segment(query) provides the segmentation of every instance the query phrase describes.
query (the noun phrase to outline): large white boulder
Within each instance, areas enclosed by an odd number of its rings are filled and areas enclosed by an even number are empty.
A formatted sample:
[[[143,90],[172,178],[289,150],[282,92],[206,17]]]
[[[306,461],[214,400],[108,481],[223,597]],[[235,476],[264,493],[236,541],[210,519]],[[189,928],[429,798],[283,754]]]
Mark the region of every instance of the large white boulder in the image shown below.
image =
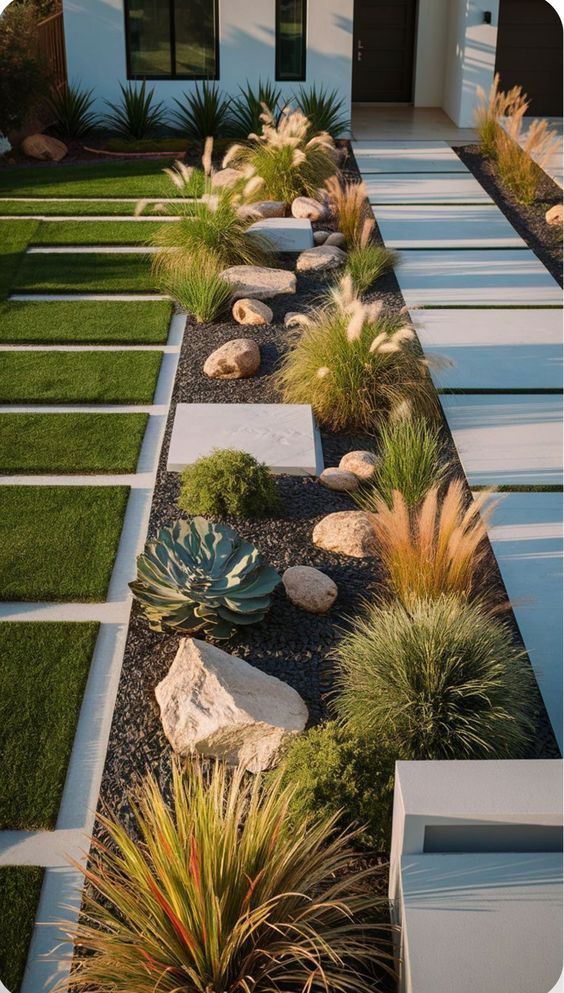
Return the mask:
[[[324,613],[330,609],[338,594],[338,588],[332,579],[321,571],[313,567],[305,566],[294,566],[287,569],[282,576],[282,580],[287,596],[294,605],[312,613]]]
[[[296,294],[296,278],[294,273],[286,270],[249,265],[231,266],[220,274],[223,278],[234,286],[234,299],[249,298],[259,300],[267,300],[279,294]]]
[[[217,757],[231,764],[243,764],[249,772],[255,773],[269,769],[276,765],[281,747],[291,738],[303,730],[308,718],[307,706],[297,692],[284,682],[262,672],[236,656],[232,656],[215,646],[196,639],[186,638],[181,641],[176,656],[168,673],[155,690],[165,734],[175,752],[184,757],[197,753],[209,757]]]

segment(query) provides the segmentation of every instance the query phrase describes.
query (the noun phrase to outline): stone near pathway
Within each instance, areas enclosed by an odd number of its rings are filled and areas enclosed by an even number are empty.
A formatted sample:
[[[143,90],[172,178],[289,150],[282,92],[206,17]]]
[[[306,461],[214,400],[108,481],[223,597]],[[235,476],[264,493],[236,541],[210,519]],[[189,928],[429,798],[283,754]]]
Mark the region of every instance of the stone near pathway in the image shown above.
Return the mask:
[[[558,492],[506,493],[493,513],[488,532],[524,643],[527,649],[552,726],[561,750],[563,746],[562,723],[562,604],[563,592],[562,569],[562,494]]]
[[[311,221],[306,219],[279,217],[274,217],[269,219],[262,219],[255,222],[248,228],[247,234],[255,234],[266,239],[270,250],[274,252],[301,252],[313,247],[314,241]]]
[[[352,147],[359,170],[364,175],[374,173],[391,173],[448,172],[467,173],[468,169],[448,144],[443,141],[417,141],[409,142],[393,141],[353,141]]]
[[[231,380],[244,378],[252,376],[259,369],[261,358],[260,349],[258,345],[253,339],[239,338],[227,342],[210,354],[206,360],[203,367],[204,374],[210,378],[225,380]]]
[[[309,566],[294,566],[287,569],[282,576],[282,581],[288,598],[294,605],[311,613],[324,613],[328,611],[334,602],[338,594],[338,588],[332,579],[320,570]]]
[[[407,250],[402,253],[401,265],[396,268],[396,276],[408,307],[431,306],[463,307],[468,306],[492,307],[501,306],[513,307],[524,306],[562,306],[562,292],[557,283],[532,251],[504,249],[478,250],[465,249],[461,250]]]
[[[346,254],[342,249],[335,245],[329,245],[327,242],[323,244],[309,249],[301,253],[297,259],[296,268],[297,272],[324,272],[342,267],[346,262]]]
[[[298,197],[292,202],[291,211],[293,217],[299,219],[307,219],[310,221],[321,221],[326,219],[328,215],[328,210],[324,203],[309,197]]]
[[[369,451],[359,450],[355,450],[344,455],[341,459],[339,465],[339,469],[353,474],[359,479],[365,480],[371,478],[374,474],[378,465],[379,460],[375,453]]]
[[[382,237],[387,247],[402,249],[437,248],[527,248],[525,243],[498,207],[494,203],[486,205],[440,205],[430,206],[410,205],[378,206],[374,211]]]
[[[243,298],[236,301],[232,309],[232,316],[240,325],[266,325],[271,323],[273,318],[273,312],[270,307],[263,302],[247,298]]]
[[[312,537],[313,543],[324,550],[343,555],[358,558],[372,557],[378,553],[378,544],[368,515],[363,511],[343,511],[329,514],[317,523],[314,529]]]
[[[438,175],[427,173],[363,175],[368,197],[371,204],[473,204],[492,203],[488,193],[471,174],[445,173]]]
[[[331,490],[349,492],[357,489],[359,482],[357,477],[354,473],[335,467],[327,467],[321,474],[319,478],[320,483]]]
[[[495,486],[507,484],[535,486],[562,485],[562,397],[558,395],[537,394],[521,395],[441,395],[441,403],[463,467],[470,485]]]
[[[427,309],[413,311],[412,315],[417,334],[426,356],[430,361],[430,372],[437,389],[493,390],[522,389],[540,390],[561,388],[563,371],[562,352],[562,312],[555,309],[504,309],[492,310],[470,309]]]
[[[320,440],[310,405],[292,404],[229,404],[198,403],[177,405],[167,463],[167,471],[179,472],[216,448],[233,448],[247,452],[268,465],[273,472],[294,475],[319,475],[323,468]]]
[[[263,300],[267,300],[279,294],[296,294],[296,277],[294,273],[286,270],[249,265],[242,265],[228,268],[221,273],[222,277],[233,285],[233,294],[235,299],[248,298]]]

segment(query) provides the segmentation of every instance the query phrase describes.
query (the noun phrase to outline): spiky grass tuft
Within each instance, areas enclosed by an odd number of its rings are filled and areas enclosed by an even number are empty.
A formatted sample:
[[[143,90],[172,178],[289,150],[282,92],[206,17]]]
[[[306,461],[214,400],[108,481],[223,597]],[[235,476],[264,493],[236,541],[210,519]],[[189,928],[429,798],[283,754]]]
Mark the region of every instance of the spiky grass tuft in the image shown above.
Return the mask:
[[[399,416],[382,425],[379,434],[379,464],[374,479],[360,488],[353,496],[362,508],[369,511],[377,510],[379,500],[384,499],[388,506],[392,508],[394,491],[398,491],[410,508],[419,504],[431,488],[442,481],[449,465],[441,459],[441,449],[440,430],[438,426],[427,422],[423,417]]]

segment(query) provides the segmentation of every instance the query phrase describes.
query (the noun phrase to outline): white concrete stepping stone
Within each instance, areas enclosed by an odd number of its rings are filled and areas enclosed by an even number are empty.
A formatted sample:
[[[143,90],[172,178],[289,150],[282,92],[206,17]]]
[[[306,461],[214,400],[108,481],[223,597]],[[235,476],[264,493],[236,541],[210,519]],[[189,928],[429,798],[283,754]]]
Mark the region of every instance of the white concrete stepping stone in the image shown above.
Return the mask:
[[[466,475],[470,485],[561,485],[562,479],[562,396],[537,394],[519,395],[443,395],[440,400]]]
[[[468,172],[467,167],[445,141],[409,141],[354,141],[352,147],[359,170],[363,175],[371,173],[438,172]]]
[[[195,404],[177,404],[167,464],[167,471],[179,472],[214,449],[233,448],[247,452],[268,465],[273,472],[294,475],[319,475],[324,470],[320,438],[310,405],[288,404],[261,404],[239,403],[230,404],[196,403]]]
[[[363,177],[370,203],[375,204],[470,204],[493,203],[487,192],[471,174],[463,175],[456,173],[428,174],[430,173],[414,173],[396,174],[367,175]]]
[[[562,568],[562,493],[505,493],[500,503],[495,509],[488,532],[524,643],[527,649],[548,714],[561,750],[562,744],[562,603],[563,591]]]
[[[515,247],[526,248],[526,244],[503,214],[495,204],[481,205],[440,205],[430,206],[412,205],[376,206],[373,211],[386,246],[401,249],[428,248],[496,248]]]
[[[431,376],[438,389],[492,390],[521,389],[561,389],[563,368],[562,345],[562,312],[556,309],[460,309],[445,309],[413,310],[413,318],[419,339],[430,364]],[[445,358],[451,365],[440,363]]]
[[[395,271],[408,307],[429,306],[461,307],[466,306],[562,306],[562,292],[557,283],[532,251],[505,249],[479,250],[465,249],[461,250],[407,250],[402,253],[401,263]]]
[[[306,219],[282,217],[284,218],[267,218],[256,221],[248,229],[247,234],[254,233],[262,237],[266,238],[272,251],[298,253],[314,247],[313,229],[310,221]]]

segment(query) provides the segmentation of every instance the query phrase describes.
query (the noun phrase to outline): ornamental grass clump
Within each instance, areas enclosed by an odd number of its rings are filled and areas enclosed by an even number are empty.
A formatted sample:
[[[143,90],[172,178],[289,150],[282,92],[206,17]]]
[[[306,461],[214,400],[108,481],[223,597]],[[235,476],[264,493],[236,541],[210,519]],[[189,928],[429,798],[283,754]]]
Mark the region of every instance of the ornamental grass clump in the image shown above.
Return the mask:
[[[402,404],[430,411],[436,410],[436,400],[425,366],[414,347],[414,332],[403,317],[385,313],[380,302],[366,304],[355,295],[350,277],[344,277],[339,285],[331,291],[328,304],[312,315],[310,324],[293,335],[292,346],[283,359],[277,380],[287,403],[310,403],[320,424],[332,430],[353,429],[373,431],[377,422],[391,410]]]
[[[161,288],[172,296],[178,305],[192,316],[196,323],[207,324],[228,313],[233,297],[233,286],[221,277],[221,267],[214,256],[201,252],[197,265],[186,267],[185,271],[167,273],[166,268],[162,271],[159,280]]]
[[[224,516],[261,517],[271,512],[279,502],[275,480],[268,466],[259,462],[249,453],[232,449],[222,449],[202,457],[182,472],[178,506],[189,514]]]
[[[364,510],[376,512],[383,498],[390,509],[394,504],[394,491],[399,492],[408,508],[417,506],[432,487],[441,484],[449,465],[441,459],[441,443],[439,427],[428,422],[425,418],[414,416],[399,416],[382,425],[379,432],[379,461],[375,476],[352,495]]]
[[[133,594],[140,604],[152,630],[160,632],[167,628],[186,634],[199,632],[218,640],[230,638],[239,627],[260,622],[269,610],[271,594],[280,581],[280,577],[255,546],[239,537],[235,531],[225,525],[212,524],[202,517],[196,517],[191,521],[177,520],[172,527],[162,527],[154,540],[147,542],[144,551],[137,559],[137,580],[129,584]]]
[[[536,199],[543,176],[542,170],[546,165],[553,154],[559,149],[561,142],[560,136],[551,130],[546,120],[535,120],[530,123],[525,138],[522,138],[523,117],[526,107],[508,119],[505,128],[499,127],[495,143],[495,156],[497,168],[500,178],[511,190],[520,202],[529,205]]]
[[[309,138],[310,123],[302,111],[285,108],[276,116],[265,106],[261,115],[262,129],[260,134],[250,134],[246,144],[234,144],[223,159],[223,167],[248,168],[252,175],[260,177],[264,183],[261,193],[265,198],[291,203],[299,195],[315,196],[328,178],[336,173],[337,169],[333,156],[335,149],[334,143],[329,134],[324,133]]]
[[[515,759],[525,755],[532,736],[532,701],[535,697],[534,676],[525,654],[515,647],[509,627],[485,613],[480,604],[469,604],[453,593],[435,599],[419,598],[412,600],[408,608],[398,602],[388,607],[372,606],[354,625],[353,630],[343,638],[335,653],[340,665],[339,690],[335,705],[346,725],[378,742],[390,742],[403,760]]]
[[[381,560],[388,574],[391,587],[403,603],[408,605],[414,597],[438,597],[447,592],[465,597],[472,594],[476,576],[487,550],[485,523],[493,510],[490,493],[484,491],[468,502],[463,484],[460,480],[452,480],[442,496],[440,486],[433,486],[417,508],[411,511],[407,498],[397,490],[393,491],[390,506],[384,497],[375,496],[371,503],[372,523],[379,546]]]
[[[325,185],[329,198],[338,229],[346,238],[348,249],[369,243],[375,224],[374,218],[367,197],[365,185],[362,181],[357,182],[345,181],[340,177],[334,176],[326,181]]]
[[[500,75],[496,73],[488,95],[479,85],[476,89],[477,100],[474,117],[479,139],[480,149],[485,156],[494,157],[496,153],[496,141],[500,130],[499,117],[511,117],[516,114],[524,115],[528,109],[529,101],[519,85],[506,92],[499,90]]]
[[[361,871],[354,868],[354,833],[336,833],[335,819],[297,820],[288,816],[292,788],[281,788],[279,778],[268,784],[239,770],[231,773],[218,763],[206,774],[196,762],[185,770],[173,766],[172,799],[167,803],[155,779],[148,777],[132,799],[135,840],[114,816],[98,816],[109,843],[93,840],[88,869],[81,869],[86,879],[84,914],[69,936],[84,953],[60,989],[104,993],[297,993],[373,993],[390,961],[387,949],[391,928],[382,923],[385,902],[374,892],[381,870],[375,867]]]

